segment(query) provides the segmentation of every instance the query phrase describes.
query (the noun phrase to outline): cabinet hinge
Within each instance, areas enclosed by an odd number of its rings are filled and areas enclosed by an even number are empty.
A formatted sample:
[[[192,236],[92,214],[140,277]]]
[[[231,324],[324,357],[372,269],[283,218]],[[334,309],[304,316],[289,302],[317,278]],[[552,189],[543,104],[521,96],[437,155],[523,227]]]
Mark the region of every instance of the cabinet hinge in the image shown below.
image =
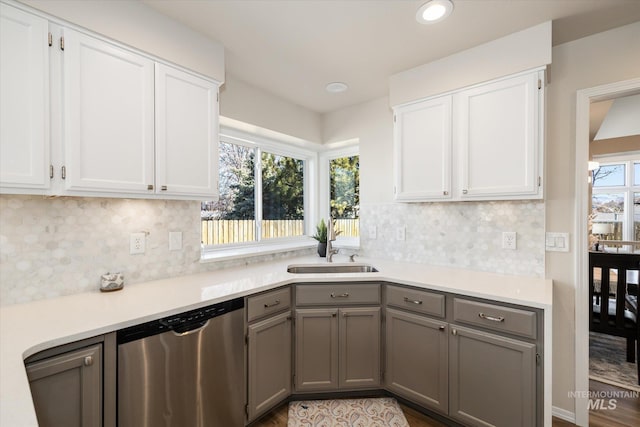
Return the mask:
[[[249,342],[249,336],[247,333],[245,336],[245,344],[248,344]]]
[[[293,385],[295,388],[296,384],[296,376],[297,375],[293,374]]]
[[[50,46],[50,48],[53,44],[53,36],[51,32],[49,32],[48,35],[48,46]]]
[[[393,120],[395,124],[396,121],[396,116],[394,113],[394,117]]]
[[[216,97],[217,102],[219,102],[219,92],[218,94],[217,92]]]
[[[62,35],[60,38],[60,50],[64,51],[64,38]]]
[[[62,166],[61,171],[61,177],[63,180],[66,179],[66,166]]]
[[[245,413],[248,419],[249,415],[249,405],[247,405],[249,404],[245,405]]]
[[[542,80],[540,79],[538,79],[538,89],[541,89],[542,87]]]
[[[397,192],[396,186],[394,186],[393,191],[395,195]]]
[[[539,353],[536,353],[536,365],[538,365],[539,367],[540,363],[541,357]]]
[[[53,179],[54,177],[54,166],[52,165],[50,165],[49,171],[50,179]]]

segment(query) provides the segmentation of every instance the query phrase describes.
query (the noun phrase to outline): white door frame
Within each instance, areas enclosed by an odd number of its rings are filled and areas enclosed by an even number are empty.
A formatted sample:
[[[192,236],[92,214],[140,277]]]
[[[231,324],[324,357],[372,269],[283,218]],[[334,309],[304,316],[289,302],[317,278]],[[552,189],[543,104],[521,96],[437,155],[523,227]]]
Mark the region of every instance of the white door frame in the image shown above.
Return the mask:
[[[590,103],[629,95],[640,92],[640,77],[630,80],[585,89],[577,90],[576,109],[575,207],[576,217],[574,233],[576,242],[574,260],[576,284],[575,303],[575,387],[576,394],[575,403],[576,425],[581,426],[588,426],[588,400],[589,381],[588,377],[589,349],[589,338],[588,269],[588,223],[587,219],[589,206],[588,176],[589,132]]]

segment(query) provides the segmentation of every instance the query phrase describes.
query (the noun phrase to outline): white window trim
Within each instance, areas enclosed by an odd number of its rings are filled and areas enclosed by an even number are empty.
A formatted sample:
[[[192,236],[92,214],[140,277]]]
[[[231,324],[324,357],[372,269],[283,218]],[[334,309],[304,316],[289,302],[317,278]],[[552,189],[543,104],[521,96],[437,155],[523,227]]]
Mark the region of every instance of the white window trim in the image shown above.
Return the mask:
[[[593,160],[598,161],[600,166],[604,166],[620,164],[625,164],[625,186],[614,186],[598,187],[592,186],[592,197],[596,194],[603,194],[620,193],[624,194],[624,223],[622,240],[629,241],[633,240],[634,217],[633,200],[633,194],[640,191],[640,186],[633,185],[634,171],[634,163],[640,160],[640,152],[632,152],[628,153],[593,156]]]
[[[315,231],[315,225],[317,221],[317,193],[318,181],[317,174],[318,152],[310,149],[297,147],[288,142],[281,141],[251,132],[236,129],[221,125],[219,137],[220,141],[254,148],[278,155],[296,158],[305,161],[304,174],[304,189],[305,235],[287,238],[260,240],[262,241],[223,245],[201,245],[201,262],[211,262],[278,253],[310,248],[316,246],[317,242],[310,237]],[[256,174],[256,181],[257,188],[256,201],[261,199],[260,174]],[[318,145],[318,149],[322,149],[322,146]],[[260,213],[256,208],[256,214]]]
[[[331,160],[344,157],[360,156],[359,147],[359,138],[335,143],[320,153],[318,162],[319,166],[319,198],[318,205],[320,218],[328,219],[330,214],[330,178],[329,169]],[[335,248],[360,249],[360,238],[344,237],[338,236],[334,244]]]

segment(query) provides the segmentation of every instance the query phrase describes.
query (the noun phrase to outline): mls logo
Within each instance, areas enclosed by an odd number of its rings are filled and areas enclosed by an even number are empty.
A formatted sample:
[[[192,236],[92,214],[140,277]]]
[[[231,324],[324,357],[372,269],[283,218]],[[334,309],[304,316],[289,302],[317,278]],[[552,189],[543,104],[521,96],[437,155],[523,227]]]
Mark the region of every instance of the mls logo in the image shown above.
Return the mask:
[[[615,410],[617,406],[617,401],[614,399],[589,399],[588,408],[590,410]]]

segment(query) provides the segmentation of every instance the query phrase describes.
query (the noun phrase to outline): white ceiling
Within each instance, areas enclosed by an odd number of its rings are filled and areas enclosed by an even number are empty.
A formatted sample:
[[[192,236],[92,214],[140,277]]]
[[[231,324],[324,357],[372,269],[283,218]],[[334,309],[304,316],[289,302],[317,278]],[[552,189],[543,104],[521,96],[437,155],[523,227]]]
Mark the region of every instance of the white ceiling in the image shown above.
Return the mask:
[[[162,13],[220,42],[225,46],[226,70],[230,75],[313,111],[323,113],[387,95],[389,76],[549,20],[553,20],[553,44],[558,44],[640,20],[640,0],[454,0],[454,11],[447,20],[433,25],[419,25],[415,19],[416,10],[427,0],[140,0]],[[343,81],[349,85],[349,90],[341,94],[325,93],[325,85],[333,81]]]

